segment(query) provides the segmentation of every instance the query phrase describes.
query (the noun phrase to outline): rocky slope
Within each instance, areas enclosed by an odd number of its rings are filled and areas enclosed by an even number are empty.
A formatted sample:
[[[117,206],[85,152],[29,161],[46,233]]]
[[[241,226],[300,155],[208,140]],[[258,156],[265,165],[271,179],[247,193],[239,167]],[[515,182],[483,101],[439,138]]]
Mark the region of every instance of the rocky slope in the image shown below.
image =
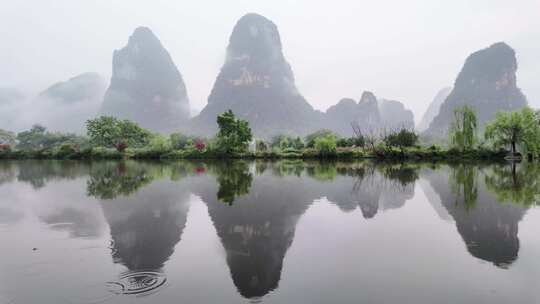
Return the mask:
[[[436,95],[433,100],[424,114],[420,123],[418,124],[417,129],[420,133],[421,132],[425,131],[429,126],[435,117],[439,114],[440,108],[443,103],[452,91],[452,87],[447,87],[440,90]]]
[[[113,75],[102,105],[101,114],[110,115],[135,121],[143,127],[160,132],[170,132],[178,130],[180,126],[188,120],[190,111],[187,91],[182,77],[168,52],[151,30],[145,27],[138,27],[129,39],[127,46],[114,52],[112,69]]]
[[[262,16],[255,14],[249,14],[244,16],[238,21],[231,34],[225,62],[216,80],[207,105],[193,121],[193,132],[212,134],[217,130],[216,116],[230,108],[238,117],[248,120],[256,136],[267,137],[281,133],[305,134],[309,131],[317,128],[322,120],[322,114],[314,110],[312,106],[303,98],[296,87],[293,72],[282,51],[282,46],[277,26],[273,22]]]
[[[434,119],[426,132],[433,136],[447,136],[447,132],[450,125],[454,109],[463,105],[470,105],[476,110],[481,128],[494,117],[497,111],[509,111],[518,109],[527,105],[526,99],[517,85],[516,73],[517,69],[517,62],[514,49],[502,42],[494,44],[488,48],[476,52],[468,57],[456,80],[452,91],[441,106],[439,114]]]

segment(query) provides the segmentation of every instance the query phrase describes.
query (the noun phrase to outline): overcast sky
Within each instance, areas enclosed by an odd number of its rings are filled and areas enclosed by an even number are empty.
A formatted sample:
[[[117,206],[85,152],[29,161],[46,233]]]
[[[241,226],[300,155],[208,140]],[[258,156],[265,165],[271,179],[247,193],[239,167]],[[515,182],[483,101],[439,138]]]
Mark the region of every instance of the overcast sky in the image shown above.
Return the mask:
[[[243,15],[250,12],[259,13],[274,21],[280,30],[285,55],[294,70],[299,90],[316,109],[324,110],[344,97],[359,98],[364,90],[373,91],[377,96],[401,101],[414,112],[417,122],[439,89],[452,85],[468,54],[499,41],[505,41],[516,50],[519,64],[518,83],[533,106],[540,107],[540,0],[387,0],[369,1],[335,0],[331,1],[305,0],[272,0],[268,1],[246,0],[143,0],[23,0],[18,1],[3,1],[0,5],[1,42],[0,49],[0,86],[14,86],[33,92],[43,90],[51,84],[85,72],[97,72],[109,79],[111,73],[112,51],[126,45],[129,36],[137,26],[148,26],[154,31],[173,58],[185,80],[192,107],[200,110],[205,104],[216,76],[223,62],[229,35],[236,21]]]

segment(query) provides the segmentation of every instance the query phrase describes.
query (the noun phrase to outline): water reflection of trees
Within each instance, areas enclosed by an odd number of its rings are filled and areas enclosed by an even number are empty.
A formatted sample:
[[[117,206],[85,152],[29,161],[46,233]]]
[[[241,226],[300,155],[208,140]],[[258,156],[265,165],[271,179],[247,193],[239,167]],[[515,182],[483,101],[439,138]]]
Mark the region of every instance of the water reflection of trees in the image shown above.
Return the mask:
[[[466,210],[472,209],[476,205],[478,197],[478,185],[477,181],[478,177],[478,168],[474,166],[461,164],[456,165],[451,167],[450,174],[450,187],[455,197],[455,205],[462,204]]]
[[[495,194],[498,201],[504,202],[508,202],[528,207],[536,205],[540,202],[540,165],[533,163],[527,162],[519,165],[515,163],[490,167],[490,171],[485,177],[485,182],[489,191]]]
[[[135,192],[140,188],[150,183],[155,177],[150,170],[149,166],[134,162],[128,161],[126,162],[102,162],[94,164],[91,168],[89,174],[89,179],[87,183],[87,194],[101,199],[113,199],[120,195],[127,196]]]
[[[52,160],[34,161],[27,161],[17,162],[18,174],[17,179],[21,182],[26,182],[32,185],[33,189],[39,189],[45,186],[47,182],[55,180],[74,179],[88,174],[88,163],[79,161],[56,161]]]
[[[211,171],[216,177],[217,181],[219,184],[219,188],[217,192],[217,199],[226,203],[232,205],[236,198],[249,193],[253,178],[252,174],[249,171],[249,166],[247,162],[241,161],[227,161],[225,162],[213,163],[211,167]]]

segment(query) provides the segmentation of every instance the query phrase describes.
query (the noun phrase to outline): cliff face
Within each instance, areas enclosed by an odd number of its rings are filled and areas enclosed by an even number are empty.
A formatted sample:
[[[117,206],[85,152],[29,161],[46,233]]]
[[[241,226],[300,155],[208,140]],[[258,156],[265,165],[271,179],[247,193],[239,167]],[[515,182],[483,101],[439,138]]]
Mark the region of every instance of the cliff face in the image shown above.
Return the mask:
[[[448,87],[440,90],[436,95],[423,116],[421,122],[418,124],[417,129],[420,133],[421,132],[425,131],[429,126],[435,117],[439,114],[440,108],[443,103],[452,91],[452,87]]]
[[[168,52],[150,29],[143,27],[138,27],[129,39],[127,46],[114,52],[112,69],[113,73],[110,85],[106,93],[100,114],[114,116],[119,118],[132,120],[138,123],[143,127],[159,132],[171,132],[176,130],[189,119],[190,107],[186,88],[182,77]]]
[[[450,125],[454,109],[464,105],[470,105],[476,110],[481,128],[496,115],[497,111],[511,111],[527,106],[527,102],[525,97],[517,86],[516,74],[517,68],[517,62],[514,50],[505,43],[497,43],[487,48],[476,52],[468,57],[456,80],[452,91],[441,106],[439,114],[434,119],[427,130],[428,134],[436,136],[447,136],[447,132]]]
[[[208,99],[208,104],[194,120],[193,125],[194,131],[209,134],[213,134],[217,129],[216,116],[230,108],[238,117],[248,120],[254,132],[258,136],[268,137],[280,133],[294,133],[302,135],[313,129],[322,116],[320,113],[316,112],[297,90],[292,69],[284,57],[279,33],[275,24],[261,15],[249,14],[240,19],[234,28],[230,38],[225,62],[217,78],[212,91]]]

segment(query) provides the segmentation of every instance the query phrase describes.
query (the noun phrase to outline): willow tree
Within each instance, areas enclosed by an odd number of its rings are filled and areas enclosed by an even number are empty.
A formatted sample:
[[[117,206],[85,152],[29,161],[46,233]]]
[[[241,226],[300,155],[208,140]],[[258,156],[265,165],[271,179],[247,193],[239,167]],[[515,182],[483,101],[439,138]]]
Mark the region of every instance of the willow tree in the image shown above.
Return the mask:
[[[477,138],[478,120],[475,112],[473,108],[466,105],[460,108],[456,108],[454,111],[454,115],[449,134],[451,146],[459,149],[462,151],[472,148],[477,142]]]
[[[520,111],[508,112],[501,112],[497,113],[496,118],[486,126],[485,137],[488,140],[496,147],[511,146],[512,155],[516,155],[518,146],[521,148],[522,152],[532,155],[537,155],[540,151],[540,126],[535,112],[529,108],[524,108]]]

